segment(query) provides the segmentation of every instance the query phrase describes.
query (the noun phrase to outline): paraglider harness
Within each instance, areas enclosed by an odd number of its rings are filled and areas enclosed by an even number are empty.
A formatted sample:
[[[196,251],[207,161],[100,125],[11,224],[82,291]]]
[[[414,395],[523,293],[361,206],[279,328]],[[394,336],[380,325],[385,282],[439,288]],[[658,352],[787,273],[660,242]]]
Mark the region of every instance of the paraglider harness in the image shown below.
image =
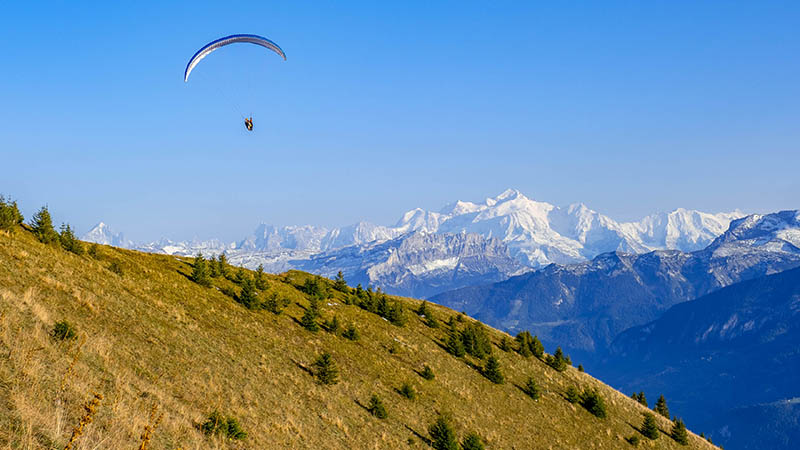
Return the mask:
[[[251,116],[250,118],[246,118],[244,119],[245,125],[248,131],[252,131],[253,129],[253,121]]]

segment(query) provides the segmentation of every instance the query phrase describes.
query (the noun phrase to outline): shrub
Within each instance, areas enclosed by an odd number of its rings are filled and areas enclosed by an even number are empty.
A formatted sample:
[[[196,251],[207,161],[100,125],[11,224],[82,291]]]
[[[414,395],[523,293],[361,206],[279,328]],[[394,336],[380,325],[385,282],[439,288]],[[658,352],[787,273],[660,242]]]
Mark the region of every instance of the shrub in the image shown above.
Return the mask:
[[[123,276],[123,269],[121,263],[118,261],[112,261],[108,268],[108,270],[115,274],[119,276]]]
[[[577,368],[578,371],[582,373],[584,372],[584,366],[583,368],[582,364],[579,364]]]
[[[490,356],[483,370],[483,375],[492,382],[496,384],[502,384],[504,381],[504,377],[500,369],[499,361],[493,356]]]
[[[671,432],[671,437],[678,443],[682,445],[688,445],[688,433],[686,427],[684,423],[681,418],[676,418],[673,422],[673,426]]]
[[[54,339],[63,341],[66,340],[73,340],[77,338],[77,333],[73,325],[65,320],[60,321],[55,323],[53,329],[51,333]]]
[[[659,414],[669,419],[670,415],[668,407],[665,399],[663,395],[660,396],[656,403],[654,407],[654,411]]]
[[[644,413],[644,419],[643,424],[641,428],[641,433],[646,437],[652,440],[658,439],[659,435],[659,430],[656,422],[655,417],[652,413]]]
[[[352,341],[356,341],[359,340],[359,334],[357,330],[353,324],[350,324],[344,331],[342,334],[343,337]]]
[[[40,242],[47,244],[54,244],[58,243],[59,237],[53,226],[50,214],[46,206],[43,206],[32,218],[31,226],[33,233]]]
[[[474,432],[471,432],[466,435],[461,444],[462,450],[484,450],[484,446],[482,441],[478,434]]]
[[[431,439],[431,446],[437,450],[458,450],[459,445],[456,439],[456,435],[448,415],[440,414],[435,422],[428,429]]]
[[[626,438],[625,440],[630,444],[635,447],[638,446],[638,445],[640,441],[639,437],[635,435],[633,435],[631,436]]]
[[[425,365],[421,373],[420,374],[423,379],[428,380],[432,380],[436,377],[435,376],[430,366],[426,365]]]
[[[578,403],[580,400],[580,395],[577,389],[573,386],[569,386],[565,392],[565,396],[568,402],[573,403]]]
[[[606,417],[606,407],[603,399],[597,391],[593,389],[586,389],[580,399],[580,404],[588,411],[592,414],[601,419]]]
[[[380,419],[384,419],[388,417],[386,410],[381,400],[377,395],[378,394],[373,394],[370,400],[369,404],[367,408],[371,415]]]
[[[221,435],[233,440],[239,440],[247,438],[247,433],[242,429],[237,419],[233,417],[225,417],[216,410],[211,413],[207,419],[200,427],[201,431],[207,435]]]
[[[412,386],[408,383],[404,383],[398,391],[402,396],[408,399],[412,400],[416,397],[416,393]]]
[[[89,247],[88,251],[88,255],[94,259],[98,259],[100,258],[99,249],[99,245],[96,243],[92,243]]]
[[[327,385],[332,385],[338,383],[338,368],[335,363],[335,362],[330,354],[326,352],[320,355],[317,360],[313,364],[313,372],[319,383]]]
[[[523,388],[524,392],[534,400],[538,400],[540,397],[540,389],[533,378],[529,377]]]

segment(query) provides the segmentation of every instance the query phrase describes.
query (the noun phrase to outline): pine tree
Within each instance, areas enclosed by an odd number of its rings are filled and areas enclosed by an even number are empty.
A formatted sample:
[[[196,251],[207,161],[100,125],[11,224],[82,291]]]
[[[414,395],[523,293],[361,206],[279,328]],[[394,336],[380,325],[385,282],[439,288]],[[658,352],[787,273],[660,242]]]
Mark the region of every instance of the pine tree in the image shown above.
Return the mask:
[[[432,380],[436,377],[435,376],[430,366],[426,365],[425,365],[420,375],[423,379],[428,380]]]
[[[558,347],[553,355],[547,357],[547,364],[551,367],[557,371],[562,372],[567,369],[567,363],[564,357],[563,352],[560,347]]]
[[[659,435],[659,430],[656,422],[655,417],[652,413],[644,413],[644,419],[643,424],[641,429],[641,433],[646,437],[652,440],[658,439]]]
[[[654,408],[655,412],[669,419],[670,415],[668,407],[665,398],[661,394]]]
[[[539,340],[537,336],[533,336],[530,346],[532,354],[538,358],[542,357],[544,353],[544,347],[540,340]]]
[[[428,303],[427,301],[423,301],[420,305],[416,312],[418,316],[427,317],[430,313],[430,308],[428,307]]]
[[[338,368],[330,354],[326,352],[320,355],[317,360],[313,364],[313,371],[314,375],[321,384],[330,385],[338,383]]]
[[[333,318],[325,322],[324,326],[326,331],[327,331],[335,335],[339,333],[340,329],[340,324],[337,316],[335,315],[334,314]]]
[[[425,322],[424,320],[425,325],[431,328],[439,328],[439,323],[435,315],[431,312],[429,312],[425,317]]]
[[[465,354],[465,350],[461,338],[455,333],[450,333],[448,340],[446,344],[446,350],[453,355],[457,357],[463,357]]]
[[[482,441],[478,434],[474,432],[471,432],[466,435],[461,444],[462,450],[484,450],[484,446]]]
[[[12,231],[17,225],[21,224],[23,219],[15,202],[10,199],[7,200],[0,194],[0,230]]]
[[[208,271],[209,275],[211,278],[215,278],[219,277],[219,267],[216,255],[212,255],[212,256],[208,261]]]
[[[404,383],[398,391],[402,396],[408,399],[412,400],[416,397],[416,393],[412,386],[408,383]]]
[[[84,252],[84,248],[82,243],[78,240],[69,224],[62,224],[59,239],[59,241],[64,249],[81,256]]]
[[[491,342],[483,327],[480,323],[475,322],[467,326],[461,333],[461,338],[464,349],[467,353],[477,358],[482,359],[491,353]]]
[[[524,387],[524,392],[534,400],[538,400],[540,397],[540,389],[533,378],[529,377]]]
[[[202,286],[208,287],[212,284],[208,273],[207,264],[205,259],[202,254],[203,253],[198,253],[195,258],[193,264],[193,268],[191,276],[191,279],[198,284]]]
[[[406,322],[405,310],[401,302],[393,301],[387,307],[385,315],[383,316],[393,324],[400,327],[404,326]]]
[[[637,397],[634,398],[638,401],[637,402],[646,407],[648,407],[648,403],[645,395],[643,391],[641,391],[637,394],[633,394]]]
[[[386,410],[380,398],[377,394],[373,394],[370,399],[367,409],[371,415],[379,419],[384,419],[388,417]]]
[[[268,286],[266,280],[263,264],[259,264],[254,276],[254,280],[256,289],[261,290],[265,290]]]
[[[569,386],[566,391],[565,394],[567,401],[574,404],[580,401],[580,395],[577,389],[573,386]]]
[[[51,216],[46,206],[44,206],[33,216],[31,226],[33,233],[40,242],[47,244],[57,244],[59,237],[53,226]]]
[[[348,293],[350,290],[343,276],[342,271],[338,271],[336,278],[335,277],[333,288],[338,291]]]
[[[483,375],[492,382],[496,384],[502,384],[504,381],[504,377],[501,371],[500,367],[499,362],[494,356],[490,356],[483,370]]]
[[[431,437],[431,446],[436,450],[458,450],[459,445],[456,439],[456,434],[451,424],[451,420],[448,415],[440,414],[436,421],[430,426],[428,430]]]
[[[603,399],[595,389],[586,389],[581,397],[581,405],[588,411],[599,418],[606,418],[606,407]]]
[[[353,324],[350,324],[344,331],[342,334],[343,337],[352,341],[356,341],[359,339],[359,335],[357,330]]]
[[[218,267],[218,273],[223,277],[228,278],[228,266],[229,266],[225,252],[222,252],[219,256],[217,261]]]
[[[684,423],[681,418],[676,418],[673,422],[673,426],[671,432],[671,437],[678,443],[682,445],[688,445],[688,433],[686,427]]]
[[[317,314],[310,308],[305,311],[305,312],[301,319],[301,325],[307,330],[314,333],[319,330],[319,326],[316,321]]]
[[[249,276],[245,276],[241,283],[242,288],[238,300],[244,306],[249,309],[253,309],[257,306],[259,301],[256,289],[253,280]]]
[[[236,271],[233,281],[237,284],[241,284],[245,279],[246,278],[246,274],[243,268],[239,267]]]
[[[517,334],[516,339],[518,346],[520,355],[525,357],[529,357],[532,355],[531,348],[531,336],[528,331],[524,331]]]

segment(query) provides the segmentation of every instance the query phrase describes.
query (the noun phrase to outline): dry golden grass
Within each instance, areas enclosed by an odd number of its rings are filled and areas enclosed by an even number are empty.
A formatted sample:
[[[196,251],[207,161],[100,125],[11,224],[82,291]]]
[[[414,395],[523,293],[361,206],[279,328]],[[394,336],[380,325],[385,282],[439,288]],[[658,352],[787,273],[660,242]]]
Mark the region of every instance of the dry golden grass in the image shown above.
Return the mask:
[[[493,385],[476,370],[479,360],[454,358],[441,348],[446,328],[430,329],[411,310],[420,305],[418,300],[398,299],[406,304],[408,324],[401,328],[355,306],[344,304],[341,293],[320,304],[324,320],[336,314],[342,324],[355,323],[361,338],[355,342],[321,331],[314,335],[297,324],[309,302],[297,288],[309,275],[297,271],[269,277],[269,290],[292,300],[282,315],[247,310],[220,292],[221,288],[236,289],[231,281],[215,278],[213,288],[200,287],[187,278],[192,269],[187,259],[136,252],[101,246],[99,259],[67,253],[58,248],[42,245],[21,229],[14,233],[0,235],[0,449],[63,449],[86,414],[86,395],[95,391],[104,396],[72,445],[77,450],[101,449],[354,448],[426,448],[427,428],[440,411],[451,412],[460,437],[473,430],[485,439],[488,448],[596,449],[630,448],[623,438],[636,434],[646,408],[573,367],[559,374],[538,360],[494,349],[507,381],[502,385]],[[238,419],[249,437],[241,441],[205,436],[198,427],[214,409]],[[607,402],[608,418],[601,420],[563,399],[563,392],[570,386],[598,388]],[[331,352],[340,370],[340,382],[332,386],[318,385],[306,370],[322,351]],[[79,331],[77,340],[57,342],[50,335],[54,322],[67,319]],[[374,392],[382,398],[390,416],[385,420],[375,419],[363,407]],[[531,375],[542,388],[541,400],[534,402],[519,389]],[[657,441],[642,440],[641,448],[681,448],[664,433]],[[410,383],[418,395],[412,401],[395,391],[404,383]],[[434,370],[435,380],[426,381],[417,374],[427,364]],[[689,448],[713,448],[703,440],[691,434]],[[438,318],[443,322],[454,312],[431,304]],[[122,266],[122,277],[107,269],[113,261]],[[669,432],[671,422],[659,417],[661,431]],[[489,329],[496,345],[504,334]]]

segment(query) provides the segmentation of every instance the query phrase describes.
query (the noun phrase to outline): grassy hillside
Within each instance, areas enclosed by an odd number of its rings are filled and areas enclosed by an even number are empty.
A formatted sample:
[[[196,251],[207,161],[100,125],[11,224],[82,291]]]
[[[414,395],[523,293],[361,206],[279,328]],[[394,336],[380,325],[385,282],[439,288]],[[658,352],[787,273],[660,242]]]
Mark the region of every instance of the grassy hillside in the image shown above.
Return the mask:
[[[322,330],[313,333],[299,326],[310,300],[299,288],[311,275],[299,272],[267,276],[268,287],[258,295],[290,300],[281,315],[262,309],[249,310],[225,294],[241,290],[232,280],[215,277],[211,288],[191,282],[192,260],[164,255],[148,254],[101,246],[96,257],[70,253],[57,246],[42,244],[21,227],[10,233],[0,232],[0,447],[17,449],[64,448],[84,415],[93,420],[83,425],[72,449],[328,448],[427,448],[428,429],[441,411],[451,414],[459,440],[469,432],[479,433],[488,448],[632,448],[625,438],[637,435],[643,448],[682,448],[667,435],[672,423],[659,417],[660,438],[651,442],[638,432],[646,408],[573,367],[558,373],[538,359],[499,349],[498,344],[505,334],[487,327],[506,382],[494,385],[478,370],[485,362],[472,357],[456,358],[443,350],[449,328],[443,323],[457,313],[431,304],[431,309],[442,325],[431,329],[413,312],[421,302],[410,299],[394,299],[404,305],[407,323],[401,327],[346,301],[347,294],[331,289],[331,297],[320,303],[321,322],[336,316],[343,325],[354,324],[361,337],[356,342]],[[199,427],[214,410],[237,419],[248,436],[240,441],[204,434]],[[597,389],[605,401],[608,416],[603,420],[564,398],[569,386]],[[322,385],[311,375],[313,363],[322,352],[330,352],[340,371],[338,384]],[[66,319],[77,331],[76,339],[57,340],[51,334],[55,324]],[[381,421],[365,410],[373,393],[382,399],[389,416]],[[534,401],[521,390],[529,376],[543,389],[540,400]],[[412,401],[397,393],[403,383],[411,384],[417,395]],[[690,448],[713,448],[709,443],[690,433]],[[103,397],[88,415],[83,407],[96,392]],[[428,381],[419,375],[425,365],[431,366],[436,378]],[[473,320],[465,318],[456,324],[462,329]],[[113,265],[121,269],[121,275],[108,269]],[[149,437],[141,448],[146,427]]]

